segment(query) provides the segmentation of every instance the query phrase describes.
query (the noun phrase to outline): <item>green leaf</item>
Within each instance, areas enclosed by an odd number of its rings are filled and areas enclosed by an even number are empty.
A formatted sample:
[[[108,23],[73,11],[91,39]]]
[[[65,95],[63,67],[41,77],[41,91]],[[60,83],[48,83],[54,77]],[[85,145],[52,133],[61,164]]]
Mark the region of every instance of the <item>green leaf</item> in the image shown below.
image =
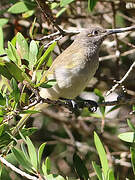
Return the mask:
[[[4,130],[5,124],[1,124],[0,127],[0,136],[1,136]]]
[[[0,41],[0,54],[3,54],[5,52],[4,49],[4,39],[2,27],[0,25],[0,38],[1,36]]]
[[[38,48],[37,44],[33,39],[30,44],[29,55],[29,65],[30,69],[34,69],[33,68],[37,61]]]
[[[102,171],[99,165],[98,165],[94,162],[92,162],[92,167],[93,165],[94,171],[95,171],[97,176],[99,180],[103,180],[102,175]]]
[[[26,40],[20,32],[18,32],[16,38],[16,45],[17,51],[21,58],[21,59],[25,59],[28,60],[28,44]]]
[[[128,127],[129,125],[130,129],[134,131],[135,133],[135,127],[134,126],[129,119],[127,119]]]
[[[0,18],[0,26],[3,26],[8,23],[8,19],[6,18]]]
[[[11,150],[14,155],[16,159],[19,163],[19,164],[23,166],[23,169],[24,167],[27,171],[32,172],[32,165],[26,158],[22,151],[18,149],[13,147]]]
[[[55,47],[57,43],[55,42],[52,44],[51,44],[42,56],[38,61],[37,67],[36,70],[38,70],[43,63],[48,61],[49,57],[50,57],[51,53],[54,49],[54,47]]]
[[[37,170],[37,156],[35,148],[32,142],[29,138],[30,137],[26,137],[26,142],[28,147],[28,151],[30,158],[32,164],[35,169]]]
[[[33,22],[32,25],[29,30],[29,34],[31,38],[32,39],[33,39],[34,33],[34,29],[36,21],[36,19],[35,17]]]
[[[14,96],[15,100],[15,102],[19,102],[20,96],[20,91],[17,84],[16,80],[13,78],[11,80],[12,89],[13,89],[12,95]]]
[[[51,163],[49,157],[47,157],[45,161],[45,162],[42,163],[42,169],[44,176],[47,176],[48,177],[49,173],[50,175],[51,167]],[[47,178],[47,179],[48,179],[48,178]]]
[[[3,106],[6,104],[6,100],[2,95],[0,92],[0,105]],[[1,112],[0,114],[1,116]]]
[[[101,91],[97,89],[94,89],[94,92],[99,98],[98,102],[101,103],[104,101],[104,96],[103,96]],[[105,110],[106,108],[101,106],[100,108],[99,106],[100,112],[101,112],[103,117],[105,116]]]
[[[76,172],[81,180],[82,179],[88,180],[89,178],[89,174],[87,169],[84,164],[84,163],[79,156],[75,153],[73,156],[73,161],[74,167],[76,171]]]
[[[27,18],[33,15],[35,12],[34,10],[30,10],[22,14],[23,19],[24,18]]]
[[[21,129],[21,132],[24,137],[29,136],[36,132],[37,130],[37,128],[33,127],[31,128],[25,128]],[[17,137],[16,136],[16,138],[17,138]]]
[[[124,141],[132,143],[135,141],[135,133],[133,132],[124,132],[126,133],[122,133],[118,135],[119,138]]]
[[[20,112],[22,114],[33,114],[41,112],[37,110],[25,110]]]
[[[51,162],[49,157],[47,157],[45,161],[46,171],[47,174],[50,174],[51,168]]]
[[[45,147],[46,143],[45,143],[41,144],[41,146],[39,147],[38,154],[38,159],[39,165],[41,163],[41,159],[43,151]]]
[[[8,42],[8,49],[6,49],[7,56],[10,58],[8,59],[10,59],[16,64],[20,66],[21,64],[21,59],[19,55],[16,50],[16,49],[12,44],[11,42]]]
[[[131,160],[134,174],[135,176],[135,149],[131,147],[130,149],[131,155]]]
[[[97,149],[100,160],[102,167],[105,178],[106,180],[107,176],[109,170],[109,167],[106,153],[102,144],[97,134],[96,133],[95,131],[94,134],[94,140],[96,148]]]
[[[97,0],[88,0],[88,10],[93,11],[94,7],[96,6]]]
[[[68,8],[63,7],[65,8],[63,8],[56,14],[56,18],[57,18],[63,14],[67,9]]]
[[[114,173],[112,169],[109,169],[108,176],[108,180],[115,180]]]
[[[42,83],[41,82],[40,87],[45,88],[50,88],[56,84],[57,83],[55,79],[51,79],[53,80],[49,80],[48,82]]]
[[[15,14],[23,13],[27,11],[31,10],[35,7],[35,3],[30,2],[26,1],[28,2],[24,1],[26,2],[23,1],[22,2],[18,2],[16,3],[8,9],[8,12]]]
[[[8,70],[9,72],[12,76],[13,77],[18,81],[21,82],[24,80],[23,73],[23,71],[15,64],[11,62],[5,62],[5,66]]]
[[[47,176],[47,180],[65,180],[65,178],[59,175],[55,174],[50,174],[48,175]],[[72,180],[73,180],[73,179],[72,178]]]
[[[69,4],[75,0],[61,0],[60,2],[60,6],[63,7]]]

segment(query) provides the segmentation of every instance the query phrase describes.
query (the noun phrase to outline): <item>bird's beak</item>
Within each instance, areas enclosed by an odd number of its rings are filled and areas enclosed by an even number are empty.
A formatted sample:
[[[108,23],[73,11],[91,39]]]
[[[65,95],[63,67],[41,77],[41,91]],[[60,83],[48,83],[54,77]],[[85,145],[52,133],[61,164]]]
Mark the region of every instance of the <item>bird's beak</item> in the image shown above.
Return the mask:
[[[106,34],[109,35],[119,33],[128,32],[126,31],[131,31],[135,30],[135,26],[131,26],[131,27],[122,28],[114,29],[107,29],[107,30]]]

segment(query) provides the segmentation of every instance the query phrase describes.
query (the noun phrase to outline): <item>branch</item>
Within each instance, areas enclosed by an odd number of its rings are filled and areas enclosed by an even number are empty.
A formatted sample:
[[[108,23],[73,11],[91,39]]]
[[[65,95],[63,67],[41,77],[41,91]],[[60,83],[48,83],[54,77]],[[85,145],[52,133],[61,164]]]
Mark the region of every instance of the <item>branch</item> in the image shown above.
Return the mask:
[[[43,14],[45,18],[46,18],[54,25],[56,29],[58,29],[61,35],[64,36],[65,32],[65,31],[60,28],[56,22],[53,17],[49,6],[46,2],[47,1],[41,0],[36,0],[37,3],[42,11]]]
[[[135,60],[132,65],[131,65],[129,69],[122,79],[120,81],[116,81],[118,82],[106,93],[106,97],[107,96],[113,92],[116,88],[124,82],[129,75],[131,71],[132,71],[134,66],[135,66]]]
[[[32,176],[28,174],[17,168],[13,165],[7,161],[1,156],[0,157],[0,161],[8,167],[18,174],[30,180],[38,180],[40,179],[34,176]]]
[[[115,55],[110,55],[101,57],[100,56],[99,61],[104,61],[105,60],[112,59],[116,58],[117,54],[113,54]],[[131,50],[126,51],[122,53],[121,52],[121,56],[127,56],[127,55],[135,53],[135,49],[131,49]]]

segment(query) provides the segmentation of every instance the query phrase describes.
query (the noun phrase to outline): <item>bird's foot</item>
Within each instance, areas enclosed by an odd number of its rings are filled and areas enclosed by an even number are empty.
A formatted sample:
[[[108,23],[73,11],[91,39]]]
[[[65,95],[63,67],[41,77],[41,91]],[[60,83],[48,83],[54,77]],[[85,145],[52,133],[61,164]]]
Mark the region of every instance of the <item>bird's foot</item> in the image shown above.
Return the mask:
[[[69,110],[73,112],[76,116],[79,116],[80,114],[80,112],[78,104],[75,100],[69,99],[64,99],[65,101],[65,105],[68,106]]]
[[[88,110],[93,113],[94,112],[96,112],[98,107],[98,106],[97,102],[96,102],[92,100],[84,100],[83,106],[86,107],[88,107]]]

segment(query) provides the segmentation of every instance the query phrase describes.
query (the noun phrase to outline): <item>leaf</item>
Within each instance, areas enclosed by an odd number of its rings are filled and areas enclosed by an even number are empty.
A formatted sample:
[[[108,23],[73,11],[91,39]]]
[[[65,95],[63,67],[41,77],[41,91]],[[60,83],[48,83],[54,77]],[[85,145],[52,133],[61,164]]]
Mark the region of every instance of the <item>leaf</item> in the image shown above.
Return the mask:
[[[55,42],[52,44],[51,44],[42,56],[38,61],[37,67],[36,70],[38,70],[42,64],[46,61],[47,62],[51,53],[54,49],[54,47],[55,47],[57,43]]]
[[[33,22],[32,25],[29,30],[29,34],[31,38],[32,39],[33,39],[34,33],[34,29],[36,21],[36,19],[35,17]]]
[[[30,157],[31,163],[35,169],[36,171],[37,169],[37,156],[35,148],[32,142],[29,138],[30,137],[26,137],[26,141],[28,148],[28,152]]]
[[[44,176],[46,176],[49,177],[48,176],[50,173],[51,167],[51,163],[49,157],[47,157],[45,161],[45,162],[42,163],[42,169]],[[48,178],[47,178],[47,179],[48,179]]]
[[[3,54],[5,52],[4,49],[4,39],[2,27],[0,25],[0,38],[1,36],[0,41],[0,54]]]
[[[23,166],[23,168],[24,168],[30,172],[32,172],[32,165],[31,164],[26,158],[22,151],[18,149],[13,147],[11,150],[14,155],[16,159],[19,163],[19,164]]]
[[[27,18],[33,15],[35,12],[34,10],[30,10],[22,14],[23,19],[24,18]]]
[[[13,89],[12,96],[14,96],[15,100],[15,102],[19,102],[20,96],[20,91],[17,84],[16,80],[13,78],[11,80],[11,84]]]
[[[93,11],[94,7],[96,6],[97,0],[88,0],[88,10]]]
[[[5,62],[5,65],[9,72],[12,76],[13,77],[18,81],[21,82],[24,80],[23,73],[23,71],[15,64],[11,62]]]
[[[28,60],[28,44],[26,40],[20,32],[18,32],[16,38],[16,46],[18,54],[19,54],[21,59],[25,59]]]
[[[0,26],[3,26],[8,23],[8,19],[6,18],[0,18]]]
[[[29,65],[30,69],[33,69],[34,65],[35,65],[37,60],[38,48],[37,44],[33,39],[30,44],[29,55]]]
[[[108,172],[109,168],[107,157],[106,153],[102,144],[97,134],[96,133],[95,131],[94,134],[94,140],[96,148],[97,149],[100,160],[102,167],[105,178],[106,180]]]
[[[46,171],[47,174],[50,174],[51,168],[51,162],[48,156],[45,161]]]
[[[115,180],[114,173],[112,169],[109,169],[108,176],[108,180]]]
[[[82,179],[88,180],[89,178],[89,174],[87,169],[84,164],[84,163],[79,156],[75,153],[73,156],[73,161],[74,167],[76,171],[76,172],[81,180]]]
[[[65,178],[60,175],[54,174],[50,174],[48,175],[47,176],[47,180],[65,180]]]
[[[65,8],[63,8],[56,14],[56,18],[57,18],[63,14],[67,9],[68,8],[63,7]]]
[[[16,3],[8,9],[8,12],[15,14],[17,14],[25,12],[31,10],[35,7],[35,3],[23,1],[22,2],[18,2]]]
[[[124,141],[132,143],[135,141],[135,133],[133,132],[124,132],[126,133],[122,133],[118,135],[119,138]]]
[[[134,131],[135,133],[135,127],[134,126],[129,119],[127,119],[128,127],[129,125],[130,129]]]
[[[60,3],[60,7],[63,7],[69,4],[75,0],[61,0]]]
[[[41,112],[37,110],[25,110],[20,112],[22,114],[33,114]]]
[[[38,154],[38,159],[39,165],[41,163],[41,159],[43,151],[45,147],[46,143],[45,143],[41,144],[41,146],[39,147]]]
[[[130,149],[131,155],[131,160],[134,174],[135,176],[135,150],[132,146]]]
[[[104,97],[101,92],[100,90],[96,89],[94,89],[94,92],[99,98],[98,102],[101,103],[104,101]],[[99,106],[100,112],[101,112],[103,117],[105,116],[105,110],[106,108],[101,106],[100,108]]]
[[[3,124],[1,124],[0,127],[0,136],[1,136],[4,130],[5,125]],[[4,117],[3,116],[3,118],[4,118]]]
[[[2,95],[0,92],[0,105],[3,106],[6,104],[6,100]],[[1,116],[1,112],[0,114]]]
[[[56,84],[57,83],[55,79],[51,79],[53,80],[49,80],[48,82],[42,83],[41,82],[40,87],[45,88],[50,88]]]
[[[7,56],[8,56],[10,60],[12,60],[15,64],[20,65],[21,65],[21,59],[18,53],[17,52],[16,48],[13,46],[11,42],[8,42],[8,49],[6,49]]]
[[[103,180],[102,175],[102,171],[99,165],[98,165],[94,162],[92,162],[92,166],[93,166],[95,173],[96,171],[96,175],[97,175],[99,180]]]

